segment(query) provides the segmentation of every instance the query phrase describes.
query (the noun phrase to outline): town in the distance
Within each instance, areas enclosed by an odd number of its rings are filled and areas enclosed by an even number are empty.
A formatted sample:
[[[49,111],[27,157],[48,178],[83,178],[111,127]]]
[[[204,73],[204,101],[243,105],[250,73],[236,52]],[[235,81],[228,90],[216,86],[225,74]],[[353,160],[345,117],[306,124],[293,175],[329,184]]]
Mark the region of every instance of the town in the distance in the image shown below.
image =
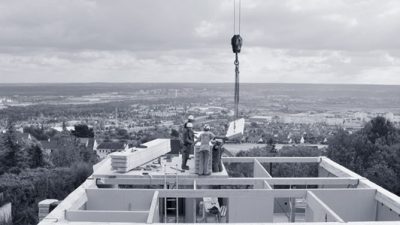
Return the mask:
[[[228,84],[72,84],[60,85],[45,84],[39,85],[0,85],[0,128],[5,132],[9,118],[14,118],[13,127],[28,139],[38,141],[45,152],[50,152],[58,147],[57,134],[66,129],[95,151],[100,158],[113,151],[118,151],[141,144],[156,138],[179,136],[180,127],[188,115],[193,115],[196,119],[195,127],[200,128],[205,124],[210,124],[214,133],[224,134],[233,116],[232,85]],[[381,116],[392,122],[396,126],[400,126],[400,90],[395,86],[351,85],[272,84],[243,84],[241,92],[240,117],[246,119],[245,132],[241,139],[232,141],[225,146],[232,154],[255,147],[272,146],[277,150],[297,146],[305,146],[322,149],[326,147],[327,141],[339,126],[350,133],[358,130],[374,117]]]

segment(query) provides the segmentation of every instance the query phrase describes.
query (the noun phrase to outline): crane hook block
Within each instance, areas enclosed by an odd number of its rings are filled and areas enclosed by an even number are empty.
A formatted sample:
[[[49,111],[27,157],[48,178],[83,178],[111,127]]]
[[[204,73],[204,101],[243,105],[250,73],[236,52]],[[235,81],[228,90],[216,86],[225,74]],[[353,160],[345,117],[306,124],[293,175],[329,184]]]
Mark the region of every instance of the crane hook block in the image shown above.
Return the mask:
[[[233,53],[240,53],[243,41],[241,36],[238,34],[237,34],[232,37],[231,42]]]

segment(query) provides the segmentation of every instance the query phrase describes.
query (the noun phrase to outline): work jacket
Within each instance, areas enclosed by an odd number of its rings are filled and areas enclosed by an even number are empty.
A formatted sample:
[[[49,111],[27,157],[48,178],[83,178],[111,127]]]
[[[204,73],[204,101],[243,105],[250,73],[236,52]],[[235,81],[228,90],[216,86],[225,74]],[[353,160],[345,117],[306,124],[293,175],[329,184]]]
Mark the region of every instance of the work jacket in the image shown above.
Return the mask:
[[[199,140],[201,144],[200,147],[200,151],[210,151],[210,142],[215,136],[212,132],[208,131],[205,131],[200,135]]]
[[[194,133],[191,129],[185,128],[184,127],[183,140],[184,145],[192,145],[194,142]]]

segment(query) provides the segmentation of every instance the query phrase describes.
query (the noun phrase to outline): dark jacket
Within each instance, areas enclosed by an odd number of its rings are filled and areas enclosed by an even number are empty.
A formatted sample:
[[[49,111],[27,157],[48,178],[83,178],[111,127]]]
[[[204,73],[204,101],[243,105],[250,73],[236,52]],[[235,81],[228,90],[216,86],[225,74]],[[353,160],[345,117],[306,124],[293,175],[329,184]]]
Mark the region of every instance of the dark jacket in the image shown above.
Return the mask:
[[[194,142],[194,133],[191,129],[185,128],[184,127],[183,140],[184,145],[192,145]]]

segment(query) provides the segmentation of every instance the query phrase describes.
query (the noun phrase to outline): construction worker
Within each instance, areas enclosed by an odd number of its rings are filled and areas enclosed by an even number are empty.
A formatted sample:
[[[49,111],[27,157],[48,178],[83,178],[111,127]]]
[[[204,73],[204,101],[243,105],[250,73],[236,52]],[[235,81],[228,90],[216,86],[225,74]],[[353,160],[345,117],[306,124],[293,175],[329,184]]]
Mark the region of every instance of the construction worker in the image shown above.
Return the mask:
[[[187,160],[188,162],[190,152],[193,152],[194,144],[194,139],[193,124],[191,123],[187,123],[186,126],[186,128],[184,128],[183,139],[183,145],[182,158],[182,162],[181,169],[185,170],[189,170],[189,166],[187,166]]]
[[[209,125],[205,125],[203,129],[204,132],[200,134],[199,139],[200,144],[199,155],[199,175],[208,175],[212,174],[208,167],[210,158],[211,156],[211,152],[210,141],[214,140],[215,135],[210,131],[210,127]]]
[[[184,145],[184,139],[183,135],[186,131],[188,122],[189,123],[192,123],[192,126],[194,121],[194,117],[193,115],[189,115],[188,118],[188,119],[184,124],[182,130],[182,134],[181,145]],[[193,154],[194,152],[192,151],[190,152],[189,153],[189,154]]]
[[[187,122],[184,123],[184,128],[186,128],[188,123],[192,123],[193,125],[194,120],[194,116],[193,115],[189,115],[188,118]]]
[[[223,147],[224,140],[220,138],[216,138],[213,144],[212,151],[212,172],[220,172],[224,169],[222,169],[222,165],[221,158],[223,150],[222,145]]]

